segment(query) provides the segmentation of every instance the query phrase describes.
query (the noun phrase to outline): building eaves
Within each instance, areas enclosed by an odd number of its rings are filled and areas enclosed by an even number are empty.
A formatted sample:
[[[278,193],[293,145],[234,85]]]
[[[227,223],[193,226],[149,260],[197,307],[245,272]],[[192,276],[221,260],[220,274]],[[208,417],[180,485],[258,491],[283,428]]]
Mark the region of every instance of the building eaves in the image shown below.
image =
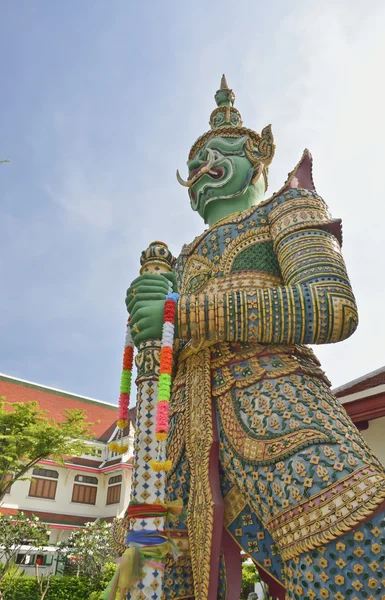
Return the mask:
[[[385,384],[385,366],[364,375],[332,390],[335,396],[339,397],[339,398],[349,394],[351,394],[384,384]]]

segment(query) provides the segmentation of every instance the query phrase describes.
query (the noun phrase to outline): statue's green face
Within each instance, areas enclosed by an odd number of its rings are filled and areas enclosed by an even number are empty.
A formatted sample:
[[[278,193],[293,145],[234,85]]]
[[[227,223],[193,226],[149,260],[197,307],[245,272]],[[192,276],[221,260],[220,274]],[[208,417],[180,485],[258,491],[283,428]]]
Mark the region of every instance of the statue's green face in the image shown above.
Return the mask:
[[[211,203],[219,200],[224,201],[233,199],[245,193],[253,178],[255,168],[246,156],[244,147],[247,137],[243,136],[235,139],[218,137],[210,139],[204,147],[188,163],[189,174],[188,183],[191,206],[196,211],[205,219],[205,213],[207,206]]]

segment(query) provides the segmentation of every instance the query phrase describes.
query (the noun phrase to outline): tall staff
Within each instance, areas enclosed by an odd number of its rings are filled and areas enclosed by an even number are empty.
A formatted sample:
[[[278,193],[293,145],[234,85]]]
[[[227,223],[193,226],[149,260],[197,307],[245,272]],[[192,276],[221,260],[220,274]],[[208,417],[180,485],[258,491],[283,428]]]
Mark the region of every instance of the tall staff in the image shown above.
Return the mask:
[[[172,547],[164,532],[165,517],[170,513],[181,514],[182,506],[165,506],[165,484],[164,443],[167,434],[159,431],[159,420],[157,416],[158,390],[158,384],[160,373],[161,353],[166,341],[157,339],[139,343],[136,359],[137,377],[136,432],[135,432],[133,473],[130,504],[127,512],[130,520],[130,530],[127,537],[128,548],[124,554],[114,584],[109,591],[108,600],[124,599],[129,590],[131,600],[156,600],[161,597],[163,585],[164,556],[171,551]],[[172,271],[175,260],[164,242],[154,242],[142,253],[140,274],[160,275]],[[121,398],[128,403],[130,378],[123,360],[123,371],[121,393]],[[128,323],[125,352],[132,342]],[[120,413],[128,413],[128,407],[119,406]],[[115,451],[118,451],[119,442],[113,442]],[[161,388],[165,376],[161,375]]]

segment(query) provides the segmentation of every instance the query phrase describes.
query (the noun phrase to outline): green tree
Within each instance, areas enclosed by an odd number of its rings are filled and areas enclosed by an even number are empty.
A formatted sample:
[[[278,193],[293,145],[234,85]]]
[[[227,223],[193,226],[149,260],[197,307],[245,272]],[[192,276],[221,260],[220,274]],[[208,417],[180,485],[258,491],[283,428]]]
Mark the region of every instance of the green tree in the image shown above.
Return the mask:
[[[255,583],[260,581],[259,575],[254,563],[244,561],[242,564],[242,577],[241,600],[247,600],[248,594],[254,592]]]
[[[15,560],[20,551],[22,546],[27,545],[37,554],[38,549],[47,544],[49,537],[49,530],[47,525],[39,521],[37,517],[29,517],[22,512],[18,512],[16,516],[0,514],[0,584],[7,579],[10,574],[15,568]],[[0,598],[3,596],[0,590]]]
[[[262,596],[257,596],[258,600],[275,600],[270,596],[268,587],[261,579],[257,569],[255,565],[247,559],[242,562],[242,579],[241,596],[241,600],[247,600],[249,595],[254,592],[255,586],[256,583],[260,583],[262,590]]]
[[[50,586],[44,600],[85,600],[89,599],[89,581],[77,577],[57,576],[53,576],[50,581]],[[41,595],[38,584],[35,577],[22,575],[20,576],[14,576],[4,592],[4,600],[41,600]]]
[[[71,574],[86,578],[93,583],[93,589],[97,590],[104,585],[106,577],[108,578],[112,567],[109,564],[114,562],[116,553],[111,546],[111,524],[103,521],[96,521],[91,523],[87,523],[84,528],[72,531],[67,541],[60,545],[60,551],[67,555],[69,567],[67,571]]]
[[[92,424],[85,421],[85,412],[77,409],[64,411],[63,419],[60,423],[46,416],[47,411],[41,410],[36,402],[16,403],[7,403],[4,398],[0,398],[0,503],[15,481],[32,478],[27,474],[40,460],[50,458],[62,464],[65,456],[82,455],[88,447],[84,440],[91,439],[91,428]]]

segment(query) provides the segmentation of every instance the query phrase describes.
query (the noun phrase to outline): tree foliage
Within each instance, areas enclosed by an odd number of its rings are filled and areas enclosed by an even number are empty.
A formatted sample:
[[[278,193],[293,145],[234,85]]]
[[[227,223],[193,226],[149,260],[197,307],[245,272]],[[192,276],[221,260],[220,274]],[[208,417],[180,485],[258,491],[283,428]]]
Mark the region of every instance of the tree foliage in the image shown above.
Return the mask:
[[[253,600],[253,596],[259,600],[274,600],[272,596],[269,593],[269,589],[267,585],[261,580],[258,570],[254,564],[247,559],[242,562],[242,577],[241,600]],[[262,596],[258,594],[254,594],[255,584],[260,583]],[[252,594],[252,596],[248,595]]]
[[[247,600],[249,594],[254,592],[255,583],[260,581],[259,575],[254,563],[248,562],[242,562],[242,577],[241,600]]]
[[[63,421],[57,422],[45,415],[47,411],[39,409],[37,402],[15,403],[7,403],[4,398],[0,398],[0,503],[15,481],[28,477],[27,472],[36,465],[40,460],[50,458],[61,464],[66,455],[80,455],[84,453],[87,447],[84,441],[91,438],[91,423],[85,422],[85,412],[77,409],[64,411]]]
[[[60,576],[53,576],[50,581],[50,586],[44,600],[86,600],[89,598],[90,582],[84,579],[76,577]],[[3,587],[4,600],[41,600],[41,595],[38,584],[35,577],[25,576],[14,576],[9,583],[6,590]],[[0,594],[2,592],[0,583]]]
[[[68,573],[88,578],[95,583],[100,581],[107,567],[107,563],[113,563],[115,558],[115,553],[111,546],[111,539],[110,534],[111,528],[111,524],[103,521],[96,521],[91,523],[87,523],[84,528],[72,531],[67,541],[61,544],[61,552],[67,555],[69,566]]]
[[[49,537],[49,530],[47,525],[43,523],[35,516],[29,517],[22,512],[18,512],[15,516],[0,514],[0,583],[8,575],[14,566],[15,559],[19,553],[22,546],[27,545],[32,547],[36,551],[43,546],[47,545]]]

